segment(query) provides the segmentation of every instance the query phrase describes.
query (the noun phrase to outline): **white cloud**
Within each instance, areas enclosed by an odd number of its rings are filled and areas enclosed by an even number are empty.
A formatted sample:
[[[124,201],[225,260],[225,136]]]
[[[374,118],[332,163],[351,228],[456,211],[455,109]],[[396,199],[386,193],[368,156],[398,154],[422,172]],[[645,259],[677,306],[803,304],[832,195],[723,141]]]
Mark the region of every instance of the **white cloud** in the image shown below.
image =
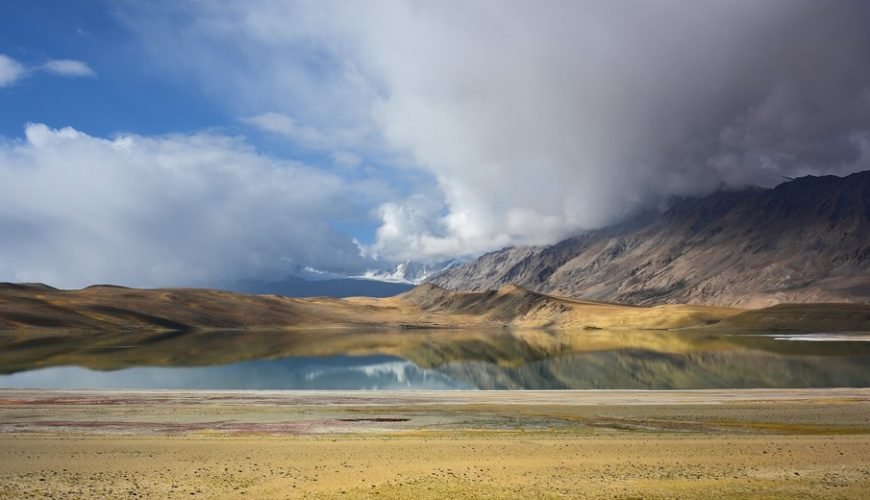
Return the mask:
[[[347,151],[339,151],[332,152],[331,157],[334,163],[339,166],[349,168],[357,167],[362,164],[362,158],[355,154]]]
[[[27,125],[25,139],[0,141],[0,280],[45,282],[56,286],[77,287],[100,281],[138,286],[198,284],[285,272],[297,265],[357,273],[367,267],[352,239],[331,229],[328,223],[355,211],[347,184],[339,178],[298,164],[258,154],[241,139],[211,134],[176,135],[157,137],[126,135],[111,139],[94,137],[71,128],[52,129],[42,124]]]
[[[275,112],[269,112],[241,119],[242,122],[265,132],[283,137],[302,148],[315,151],[328,152],[336,166],[348,168],[359,166],[362,162],[360,155],[352,150],[366,150],[370,154],[374,153],[371,143],[364,130],[360,129],[335,128],[327,130],[321,130],[309,125],[305,125],[286,114]]]
[[[6,86],[10,86],[32,73],[40,71],[66,77],[95,77],[96,73],[85,62],[65,59],[61,60],[51,60],[41,65],[35,66],[27,66],[3,54],[0,54],[0,88]]]
[[[299,124],[290,116],[279,113],[270,112],[259,115],[250,117],[243,119],[245,123],[255,126],[265,131],[282,135],[295,140],[321,148],[327,139],[321,132],[311,127],[303,126]]]
[[[360,2],[307,2],[206,0],[180,8],[169,2],[139,6],[131,19],[156,62],[195,78],[242,116],[267,116],[293,140],[315,145],[329,141],[334,130],[361,130],[369,146],[408,155],[415,166],[433,175],[440,192],[426,202],[435,208],[420,211],[418,198],[393,200],[381,208],[383,223],[374,247],[381,256],[442,258],[452,253],[475,253],[508,244],[544,243],[616,221],[640,207],[653,206],[673,195],[702,194],[723,185],[771,184],[786,176],[814,173],[843,173],[862,168],[861,141],[870,126],[870,33],[865,26],[870,10],[866,2],[816,2],[811,0],[610,2],[566,0],[541,3],[523,0],[418,2],[383,0],[376,9]]]
[[[26,74],[26,68],[15,60],[3,54],[0,54],[0,88],[14,84],[18,80]]]
[[[248,124],[270,133],[281,135],[307,148],[320,150],[325,149],[331,149],[333,141],[329,135],[311,126],[300,124],[295,119],[288,115],[274,112],[270,112],[242,119],[242,121]]]
[[[68,77],[94,77],[96,74],[91,67],[84,62],[76,60],[62,59],[64,60],[52,60],[47,62],[41,66],[41,69],[47,72]]]

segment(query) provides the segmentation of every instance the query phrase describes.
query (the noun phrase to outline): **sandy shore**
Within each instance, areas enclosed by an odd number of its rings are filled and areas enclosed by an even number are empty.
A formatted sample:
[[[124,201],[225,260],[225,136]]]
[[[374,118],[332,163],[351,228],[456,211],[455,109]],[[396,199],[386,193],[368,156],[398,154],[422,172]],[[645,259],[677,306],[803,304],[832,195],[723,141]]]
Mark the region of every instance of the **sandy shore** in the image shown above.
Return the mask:
[[[0,498],[189,498],[193,497],[258,498],[709,498],[713,497],[858,498],[870,491],[870,389],[695,391],[412,392],[34,391],[0,390]]]

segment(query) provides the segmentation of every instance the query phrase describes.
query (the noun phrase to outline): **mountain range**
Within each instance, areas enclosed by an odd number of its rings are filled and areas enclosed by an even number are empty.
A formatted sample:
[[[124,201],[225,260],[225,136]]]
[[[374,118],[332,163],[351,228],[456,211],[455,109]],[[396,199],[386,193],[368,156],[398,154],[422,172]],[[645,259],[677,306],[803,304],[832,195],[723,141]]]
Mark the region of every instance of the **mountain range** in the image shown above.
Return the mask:
[[[455,291],[494,290],[510,284],[547,294],[636,305],[676,303],[748,307],[761,307],[779,303],[833,302],[870,303],[870,170],[846,176],[808,176],[790,180],[772,188],[750,188],[718,191],[706,197],[677,199],[666,211],[646,212],[624,223],[585,233],[549,246],[503,248],[431,276],[428,282]]]
[[[462,261],[458,259],[449,259],[442,261],[429,263],[425,262],[409,261],[401,262],[390,268],[385,268],[369,270],[360,277],[361,278],[394,283],[401,283],[417,285],[422,283],[431,277],[439,273],[460,265]]]
[[[340,278],[316,280],[309,280],[295,276],[287,276],[279,280],[269,281],[248,279],[235,281],[218,287],[225,290],[253,294],[271,294],[289,297],[323,297],[340,298],[360,296],[373,297],[389,297],[413,288],[413,285],[407,283],[358,278]]]
[[[293,272],[279,279],[266,280],[262,279],[244,279],[211,284],[212,288],[230,291],[254,294],[273,294],[288,297],[321,297],[342,298],[359,296],[383,298],[404,292],[423,282],[431,276],[460,264],[459,260],[451,259],[446,261],[430,263],[407,261],[368,270],[361,275],[350,275],[327,272],[308,267],[296,266]]]

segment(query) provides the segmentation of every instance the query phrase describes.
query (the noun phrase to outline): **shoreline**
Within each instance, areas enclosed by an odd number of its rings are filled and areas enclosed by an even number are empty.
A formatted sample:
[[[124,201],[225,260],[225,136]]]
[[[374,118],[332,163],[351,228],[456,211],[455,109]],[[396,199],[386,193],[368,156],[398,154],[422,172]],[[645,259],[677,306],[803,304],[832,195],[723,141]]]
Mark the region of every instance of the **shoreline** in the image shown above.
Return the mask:
[[[675,432],[683,428],[696,432],[727,432],[761,433],[777,430],[794,434],[870,434],[870,388],[833,388],[829,389],[712,389],[661,391],[629,390],[472,391],[460,390],[433,391],[207,390],[74,390],[0,389],[0,433],[36,432],[45,433],[81,432],[92,434],[178,434],[193,433],[342,434],[429,432],[536,430],[582,433],[608,428],[648,429],[663,432]]]

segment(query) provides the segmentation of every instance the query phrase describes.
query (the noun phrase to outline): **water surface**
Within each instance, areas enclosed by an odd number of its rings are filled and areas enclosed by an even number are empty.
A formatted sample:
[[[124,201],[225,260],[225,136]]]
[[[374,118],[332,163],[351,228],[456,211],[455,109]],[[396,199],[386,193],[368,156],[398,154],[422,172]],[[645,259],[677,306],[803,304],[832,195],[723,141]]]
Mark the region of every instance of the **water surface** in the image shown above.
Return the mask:
[[[203,331],[156,333],[68,332],[64,333],[0,333],[0,388],[211,389],[339,389],[343,390],[416,389],[657,389],[863,387],[870,387],[870,344],[867,333],[790,335],[774,334],[719,334],[643,331],[580,331],[432,330],[315,330],[307,331]]]

